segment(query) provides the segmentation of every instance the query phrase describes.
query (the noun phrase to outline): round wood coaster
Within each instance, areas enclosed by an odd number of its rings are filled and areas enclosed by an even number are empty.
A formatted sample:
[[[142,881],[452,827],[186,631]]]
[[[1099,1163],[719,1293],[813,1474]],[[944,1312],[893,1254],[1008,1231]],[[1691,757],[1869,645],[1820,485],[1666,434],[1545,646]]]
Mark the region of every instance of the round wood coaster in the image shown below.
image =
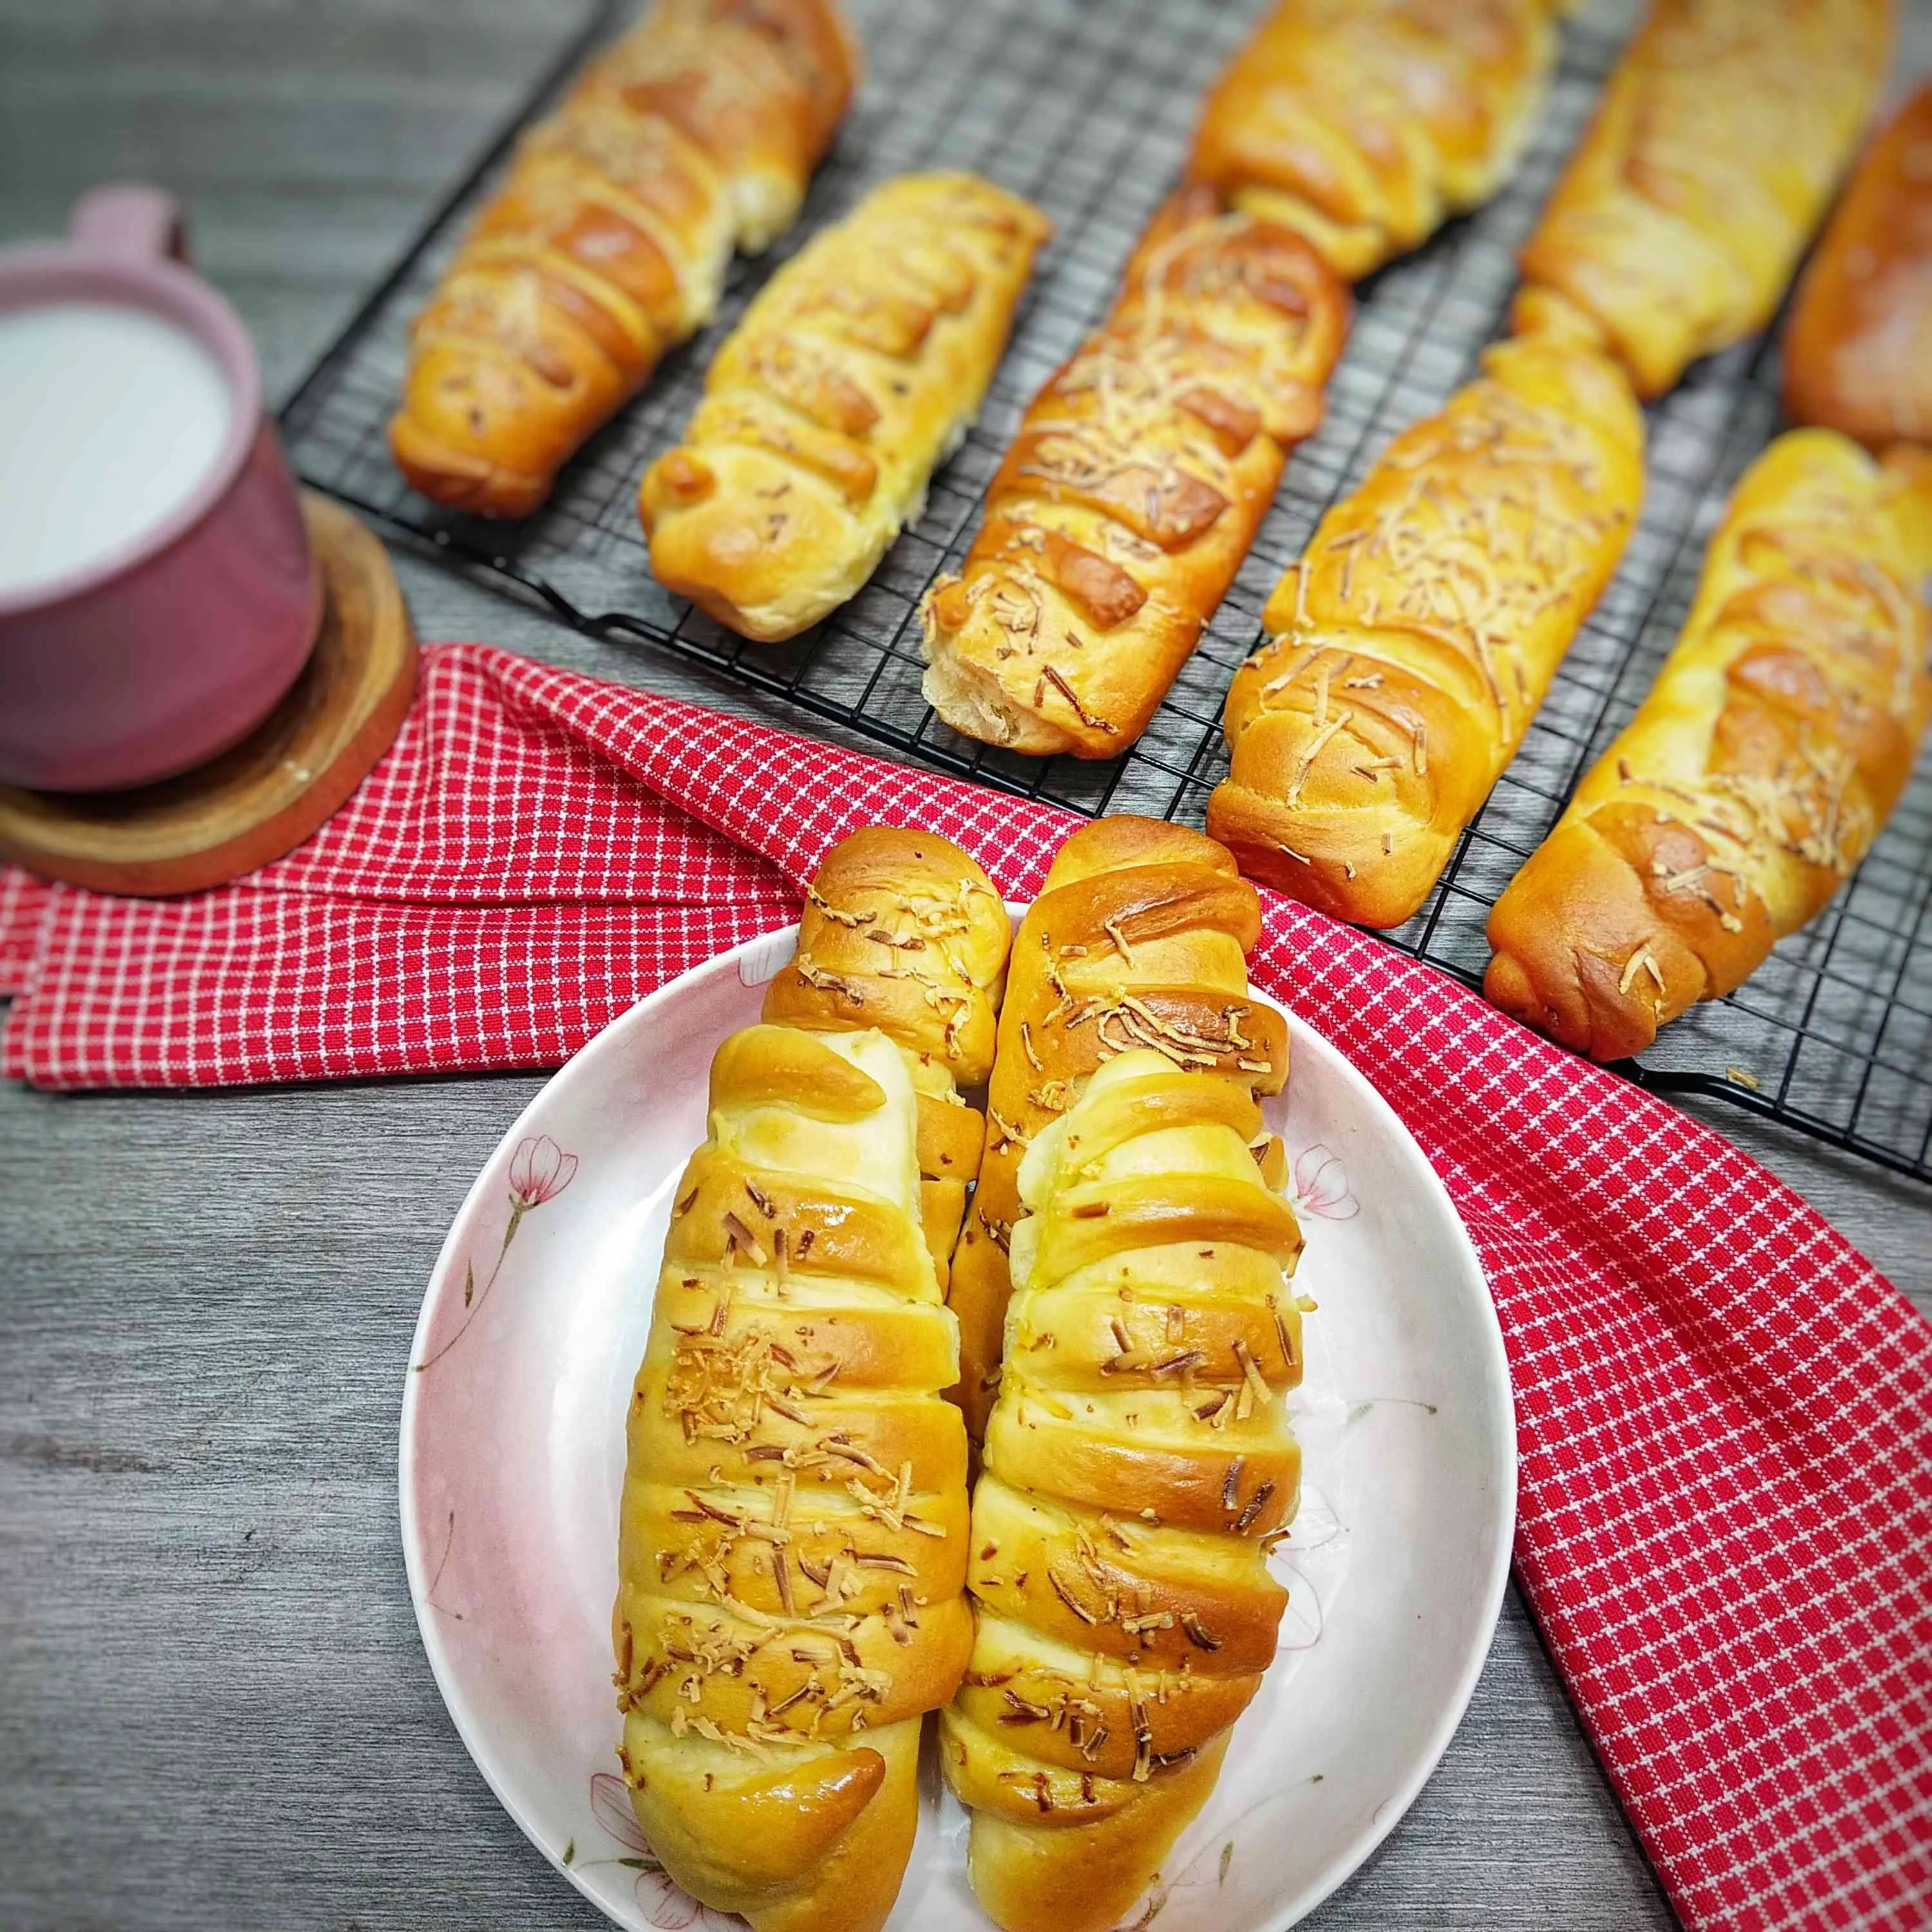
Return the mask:
[[[158,897],[200,890],[232,880],[284,855],[311,835],[344,803],[392,745],[413,699],[418,654],[406,609],[383,544],[349,512],[322,496],[304,493],[304,514],[325,585],[325,610],[314,650],[295,685],[268,718],[243,741],[208,764],[172,778],[124,792],[59,794],[0,787],[0,855],[44,876],[114,894]]]

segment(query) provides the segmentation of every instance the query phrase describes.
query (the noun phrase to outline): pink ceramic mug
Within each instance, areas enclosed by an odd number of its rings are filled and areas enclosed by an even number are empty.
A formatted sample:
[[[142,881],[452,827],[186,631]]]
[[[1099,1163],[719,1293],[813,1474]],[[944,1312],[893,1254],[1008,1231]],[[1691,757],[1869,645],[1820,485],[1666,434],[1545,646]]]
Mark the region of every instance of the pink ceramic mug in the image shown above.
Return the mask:
[[[228,391],[226,437],[185,499],[112,549],[52,578],[0,590],[0,782],[44,789],[82,790],[128,788],[180,772],[226,749],[262,721],[292,685],[314,643],[322,597],[294,482],[272,424],[262,416],[260,370],[246,332],[228,303],[182,262],[182,218],[172,200],[155,189],[114,185],[92,190],[76,205],[64,243],[0,250],[0,316],[50,304],[130,304],[188,332],[212,357]]]

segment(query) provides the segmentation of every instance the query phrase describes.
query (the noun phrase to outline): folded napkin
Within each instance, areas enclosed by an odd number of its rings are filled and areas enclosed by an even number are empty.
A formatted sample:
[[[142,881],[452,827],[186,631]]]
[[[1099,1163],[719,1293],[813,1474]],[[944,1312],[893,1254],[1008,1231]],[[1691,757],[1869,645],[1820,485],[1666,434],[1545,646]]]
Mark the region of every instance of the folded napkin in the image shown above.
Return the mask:
[[[1346,1051],[1396,1109],[1450,1188],[1485,1265],[1510,1352],[1522,1452],[1517,1571],[1587,1728],[1682,1918],[1694,1928],[1922,1927],[1932,1922],[1932,1329],[1832,1228],[1748,1156],[1665,1104],[1532,1036],[1444,976],[1268,892],[1254,978]],[[860,824],[897,820],[941,830],[974,854],[1010,897],[1030,896],[1073,820],[1037,806],[481,648],[451,645],[427,653],[422,694],[394,751],[336,820],[296,854],[232,886],[173,903],[116,901],[0,872],[0,985],[16,990],[0,1067],[45,1087],[191,1085],[554,1064],[667,977],[796,915],[803,884],[828,846]]]

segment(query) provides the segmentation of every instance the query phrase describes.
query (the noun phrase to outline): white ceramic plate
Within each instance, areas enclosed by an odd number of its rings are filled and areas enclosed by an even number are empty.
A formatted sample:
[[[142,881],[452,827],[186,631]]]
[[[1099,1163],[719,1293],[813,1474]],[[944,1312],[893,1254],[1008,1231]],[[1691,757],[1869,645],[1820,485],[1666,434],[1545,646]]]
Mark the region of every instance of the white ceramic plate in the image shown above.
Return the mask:
[[[655,1276],[675,1179],[704,1132],[707,1068],[717,1044],[758,1016],[761,986],[791,955],[790,930],[729,952],[645,999],[584,1048],[526,1108],[477,1179],[443,1246],[418,1323],[400,1426],[401,1522],[412,1594],[433,1671],[465,1745],[518,1826],[610,1918],[630,1928],[737,1925],[695,1904],[654,1868],[614,1770],[619,1733],[609,1638],[626,1403],[650,1318]],[[1291,1014],[1292,1081],[1267,1113],[1288,1148],[1307,1244],[1297,1285],[1319,1304],[1306,1324],[1307,1378],[1297,1402],[1306,1486],[1293,1534],[1274,1558],[1291,1597],[1276,1664],[1238,1727],[1216,1796],[1180,1844],[1136,1923],[1158,1905],[1162,1932],[1281,1932],[1342,1881],[1394,1826],[1432,1769],[1466,1707],[1490,1644],[1508,1569],[1516,1492],[1514,1414],[1501,1337],[1476,1257],[1441,1184],[1395,1116],[1342,1056]],[[986,1932],[964,1878],[964,1814],[928,1776],[926,1811],[892,1932]]]

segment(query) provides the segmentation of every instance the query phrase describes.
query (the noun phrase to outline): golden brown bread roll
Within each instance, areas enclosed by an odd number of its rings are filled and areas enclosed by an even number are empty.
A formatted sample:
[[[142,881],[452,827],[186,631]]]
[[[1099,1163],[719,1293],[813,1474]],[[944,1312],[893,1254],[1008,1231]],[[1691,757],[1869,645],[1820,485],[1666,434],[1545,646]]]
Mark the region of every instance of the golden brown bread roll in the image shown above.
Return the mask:
[[[1273,1654],[1287,1594],[1268,1572],[1265,1550],[1296,1508],[1300,1458],[1280,1396],[1300,1379],[1300,1316],[1286,1282],[1301,1245],[1294,1216],[1264,1178],[1255,1150],[1268,1144],[1258,1107],[1239,1085],[1136,1048],[1096,1069],[1074,1108],[1041,1130],[1020,1169],[1025,1216],[1014,1227],[1009,1348],[972,1510],[970,1573],[977,1631],[964,1684],[941,1719],[942,1766],[951,1788],[974,1810],[968,1874],[978,1899],[1005,1932],[1100,1932],[1126,1914],[1214,1786],[1229,1727],[1252,1697]]]
[[[1311,249],[1295,235],[1240,214],[1213,216],[1210,197],[1198,190],[1170,202],[1137,249],[1111,315],[1034,400],[987,495],[985,521],[958,576],[940,578],[922,604],[928,702],[964,734],[1028,752],[1112,758],[1137,739],[1228,587],[1273,498],[1289,448],[1319,425],[1322,390],[1346,334],[1347,298]]]
[[[1514,752],[1580,625],[1614,572],[1636,516],[1642,488],[1642,419],[1617,368],[1587,346],[1527,339],[1491,348],[1481,374],[1440,412],[1399,436],[1356,492],[1330,510],[1263,614],[1270,640],[1235,676],[1225,711],[1232,770],[1209,801],[1208,830],[1234,853],[1244,872],[1344,920],[1388,928],[1419,909],[1468,823]]]
[[[1095,1068],[1126,1050],[1153,1047],[1185,1068],[1214,1070],[1250,1095],[1280,1091],[1288,1077],[1288,1036],[1277,1012],[1250,999],[1245,955],[1260,936],[1259,900],[1226,851],[1196,830],[1124,814],[1096,821],[1076,831],[1059,852],[1016,938],[988,1099],[990,1132],[968,1226],[954,1254],[948,1300],[961,1324],[961,1382],[955,1393],[976,1441],[994,1401],[1010,1285],[1006,1244],[1019,1213],[1018,1169],[1028,1144],[1072,1104]]]
[[[1795,422],[1838,430],[1875,450],[1901,440],[1932,445],[1932,83],[1927,84],[1900,111],[1863,158],[1804,278],[1784,347],[1786,412]]]
[[[954,450],[978,411],[1005,345],[1016,308],[1051,224],[1030,204],[970,174],[900,176],[874,190],[847,220],[815,236],[764,289],[713,362],[684,443],[660,458],[644,476],[639,504],[658,580],[746,636],[766,640],[790,638],[848,600],[864,584],[904,524],[920,514],[932,470]]]
[[[920,1229],[916,1093],[903,1051],[880,1031],[828,1034],[761,1024],[732,1036],[712,1063],[709,1136],[678,1184],[646,1352],[630,1406],[614,1631],[624,1728],[620,1757],[638,1819],[670,1876],[707,1905],[744,1914],[758,1932],[875,1932],[891,1910],[915,1834],[921,1715],[950,1697],[970,1651],[971,1616],[962,1592],[967,1552],[966,1444],[958,1412],[939,1394],[955,1375],[957,1336]]]
[[[1004,984],[1012,925],[1001,898],[979,865],[952,842],[930,832],[872,826],[852,833],[825,856],[808,892],[795,958],[768,985],[762,1011],[765,1020],[814,1030],[880,1030],[902,1048],[917,1096],[923,1225],[943,1287],[984,1145],[985,1117],[960,1100],[961,1090],[983,1085],[993,1065],[998,1010]]]
[[[733,250],[762,250],[796,218],[811,172],[833,136],[858,79],[859,54],[837,0],[658,0],[640,25],[598,58],[559,109],[526,134],[501,190],[484,210],[415,328],[402,406],[389,428],[392,453],[408,482],[435,501],[483,516],[522,517],[542,502],[566,460],[647,380],[661,356],[711,318]]]
[[[1692,361],[1762,328],[1769,320],[1862,128],[1886,65],[1890,36],[1890,0],[1654,0],[1649,16],[1614,69],[1595,116],[1523,252],[1514,324],[1521,333],[1546,329],[1602,343],[1622,361],[1642,398],[1664,394]]]
[[[1222,74],[1206,103],[1189,166],[1189,178],[1211,184],[1226,202],[1306,235],[1339,274],[1354,280],[1427,238],[1447,217],[1485,202],[1507,175],[1527,140],[1555,54],[1550,0],[1282,0]]]
[[[1932,562],[1932,455],[1901,449],[1881,466],[1835,433],[1804,430],[1775,442],[1742,481],[1708,554],[1700,590],[1680,639],[1633,720],[1581,784],[1568,809],[1491,911],[1486,994],[1507,1012],[1598,1059],[1620,1059],[1651,1045],[1661,1024],[1740,985],[1781,938],[1822,910],[1870,845],[1906,782],[1932,703],[1925,661],[1932,625],[1921,590]]]

